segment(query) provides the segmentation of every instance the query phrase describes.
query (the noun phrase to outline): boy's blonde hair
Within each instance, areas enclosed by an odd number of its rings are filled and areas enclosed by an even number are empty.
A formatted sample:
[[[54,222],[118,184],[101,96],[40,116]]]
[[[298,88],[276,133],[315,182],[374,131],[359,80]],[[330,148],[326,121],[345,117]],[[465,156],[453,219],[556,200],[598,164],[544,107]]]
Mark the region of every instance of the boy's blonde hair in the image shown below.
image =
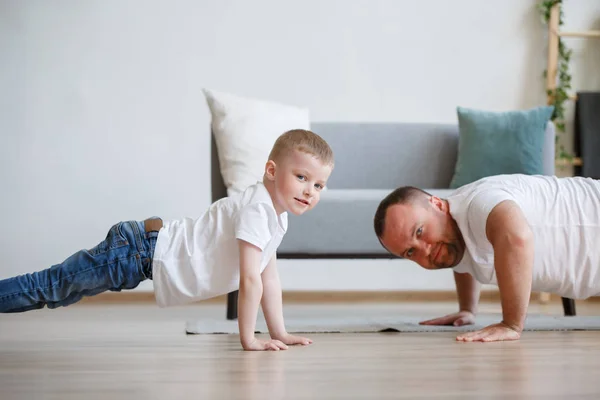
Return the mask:
[[[318,159],[325,165],[334,166],[334,158],[332,150],[326,141],[312,131],[300,129],[296,129],[285,132],[277,139],[269,155],[269,159],[276,161],[281,157],[286,155],[291,151],[295,150],[310,154]]]

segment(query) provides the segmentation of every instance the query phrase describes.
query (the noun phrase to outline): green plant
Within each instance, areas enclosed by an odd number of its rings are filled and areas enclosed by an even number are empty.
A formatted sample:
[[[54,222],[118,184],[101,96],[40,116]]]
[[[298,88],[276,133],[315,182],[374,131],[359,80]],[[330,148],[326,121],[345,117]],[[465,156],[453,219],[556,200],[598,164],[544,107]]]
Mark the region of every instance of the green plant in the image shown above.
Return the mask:
[[[571,87],[571,76],[569,70],[569,63],[572,54],[572,50],[566,47],[561,37],[559,36],[558,66],[557,69],[557,84],[554,90],[548,88],[547,94],[552,100],[552,104],[554,107],[554,112],[551,118],[559,132],[565,134],[565,102],[569,99],[568,91]],[[562,5],[562,0],[544,0],[537,5],[542,15],[544,21],[547,25],[550,19],[551,9],[557,4]],[[557,150],[557,158],[572,161],[574,156],[565,150],[564,145],[560,144]],[[563,26],[563,14],[562,7],[560,7],[559,22],[559,26]],[[544,77],[547,76],[548,71],[544,70]],[[558,134],[556,140],[558,145]]]

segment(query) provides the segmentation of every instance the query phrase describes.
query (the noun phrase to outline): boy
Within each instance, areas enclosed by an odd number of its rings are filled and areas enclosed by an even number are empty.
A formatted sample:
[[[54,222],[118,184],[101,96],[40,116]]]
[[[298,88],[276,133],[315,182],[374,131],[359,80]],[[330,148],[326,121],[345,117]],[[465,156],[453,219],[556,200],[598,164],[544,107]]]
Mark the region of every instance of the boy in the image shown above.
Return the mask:
[[[291,335],[286,332],[283,319],[281,287],[276,265],[276,251],[287,229],[287,212],[300,215],[316,206],[334,166],[333,154],[328,144],[318,135],[306,130],[291,130],[280,136],[273,147],[266,164],[263,180],[247,188],[243,193],[217,201],[198,219],[185,218],[164,223],[159,217],[141,221],[120,222],[111,228],[105,240],[90,250],[82,250],[49,269],[0,281],[0,312],[21,312],[45,307],[52,308],[73,304],[85,296],[92,296],[107,290],[117,291],[135,288],[144,279],[153,279],[156,301],[161,308],[209,298],[230,292],[239,288],[238,304],[240,340],[244,350],[274,350],[287,349],[287,345],[312,343],[310,339]],[[255,338],[254,334],[259,302],[262,306],[271,339],[266,341]]]

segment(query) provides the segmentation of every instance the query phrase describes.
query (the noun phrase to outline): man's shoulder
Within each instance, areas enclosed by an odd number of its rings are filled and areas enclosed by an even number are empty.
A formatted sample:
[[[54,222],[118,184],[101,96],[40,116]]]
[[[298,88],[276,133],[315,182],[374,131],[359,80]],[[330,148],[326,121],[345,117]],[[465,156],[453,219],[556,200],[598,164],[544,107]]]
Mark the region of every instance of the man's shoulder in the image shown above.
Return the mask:
[[[516,201],[515,191],[510,188],[515,186],[502,182],[506,182],[502,176],[494,176],[496,177],[485,178],[460,188],[447,199],[449,206],[450,214],[457,223],[463,235],[468,235],[472,230],[475,235],[483,235],[485,238],[485,226],[489,215],[496,206],[505,201]]]
[[[497,197],[499,193],[503,196],[513,196],[519,192],[519,187],[533,183],[538,177],[522,175],[494,175],[496,176],[485,177],[456,189],[447,199],[456,199],[466,203],[486,201],[486,197]]]

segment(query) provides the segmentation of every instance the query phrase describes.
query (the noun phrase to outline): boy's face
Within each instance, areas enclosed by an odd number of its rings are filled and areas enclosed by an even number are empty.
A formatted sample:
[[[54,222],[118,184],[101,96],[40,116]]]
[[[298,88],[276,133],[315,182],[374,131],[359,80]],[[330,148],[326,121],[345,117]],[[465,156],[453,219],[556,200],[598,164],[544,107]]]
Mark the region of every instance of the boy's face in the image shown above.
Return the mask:
[[[307,153],[299,151],[292,151],[281,159],[277,164],[271,160],[267,163],[266,170],[266,175],[268,179],[274,182],[275,193],[274,194],[274,202],[275,208],[278,213],[289,212],[295,215],[300,215],[316,206],[320,199],[320,193],[325,187],[327,181],[332,171],[332,166],[325,165],[317,158]]]

